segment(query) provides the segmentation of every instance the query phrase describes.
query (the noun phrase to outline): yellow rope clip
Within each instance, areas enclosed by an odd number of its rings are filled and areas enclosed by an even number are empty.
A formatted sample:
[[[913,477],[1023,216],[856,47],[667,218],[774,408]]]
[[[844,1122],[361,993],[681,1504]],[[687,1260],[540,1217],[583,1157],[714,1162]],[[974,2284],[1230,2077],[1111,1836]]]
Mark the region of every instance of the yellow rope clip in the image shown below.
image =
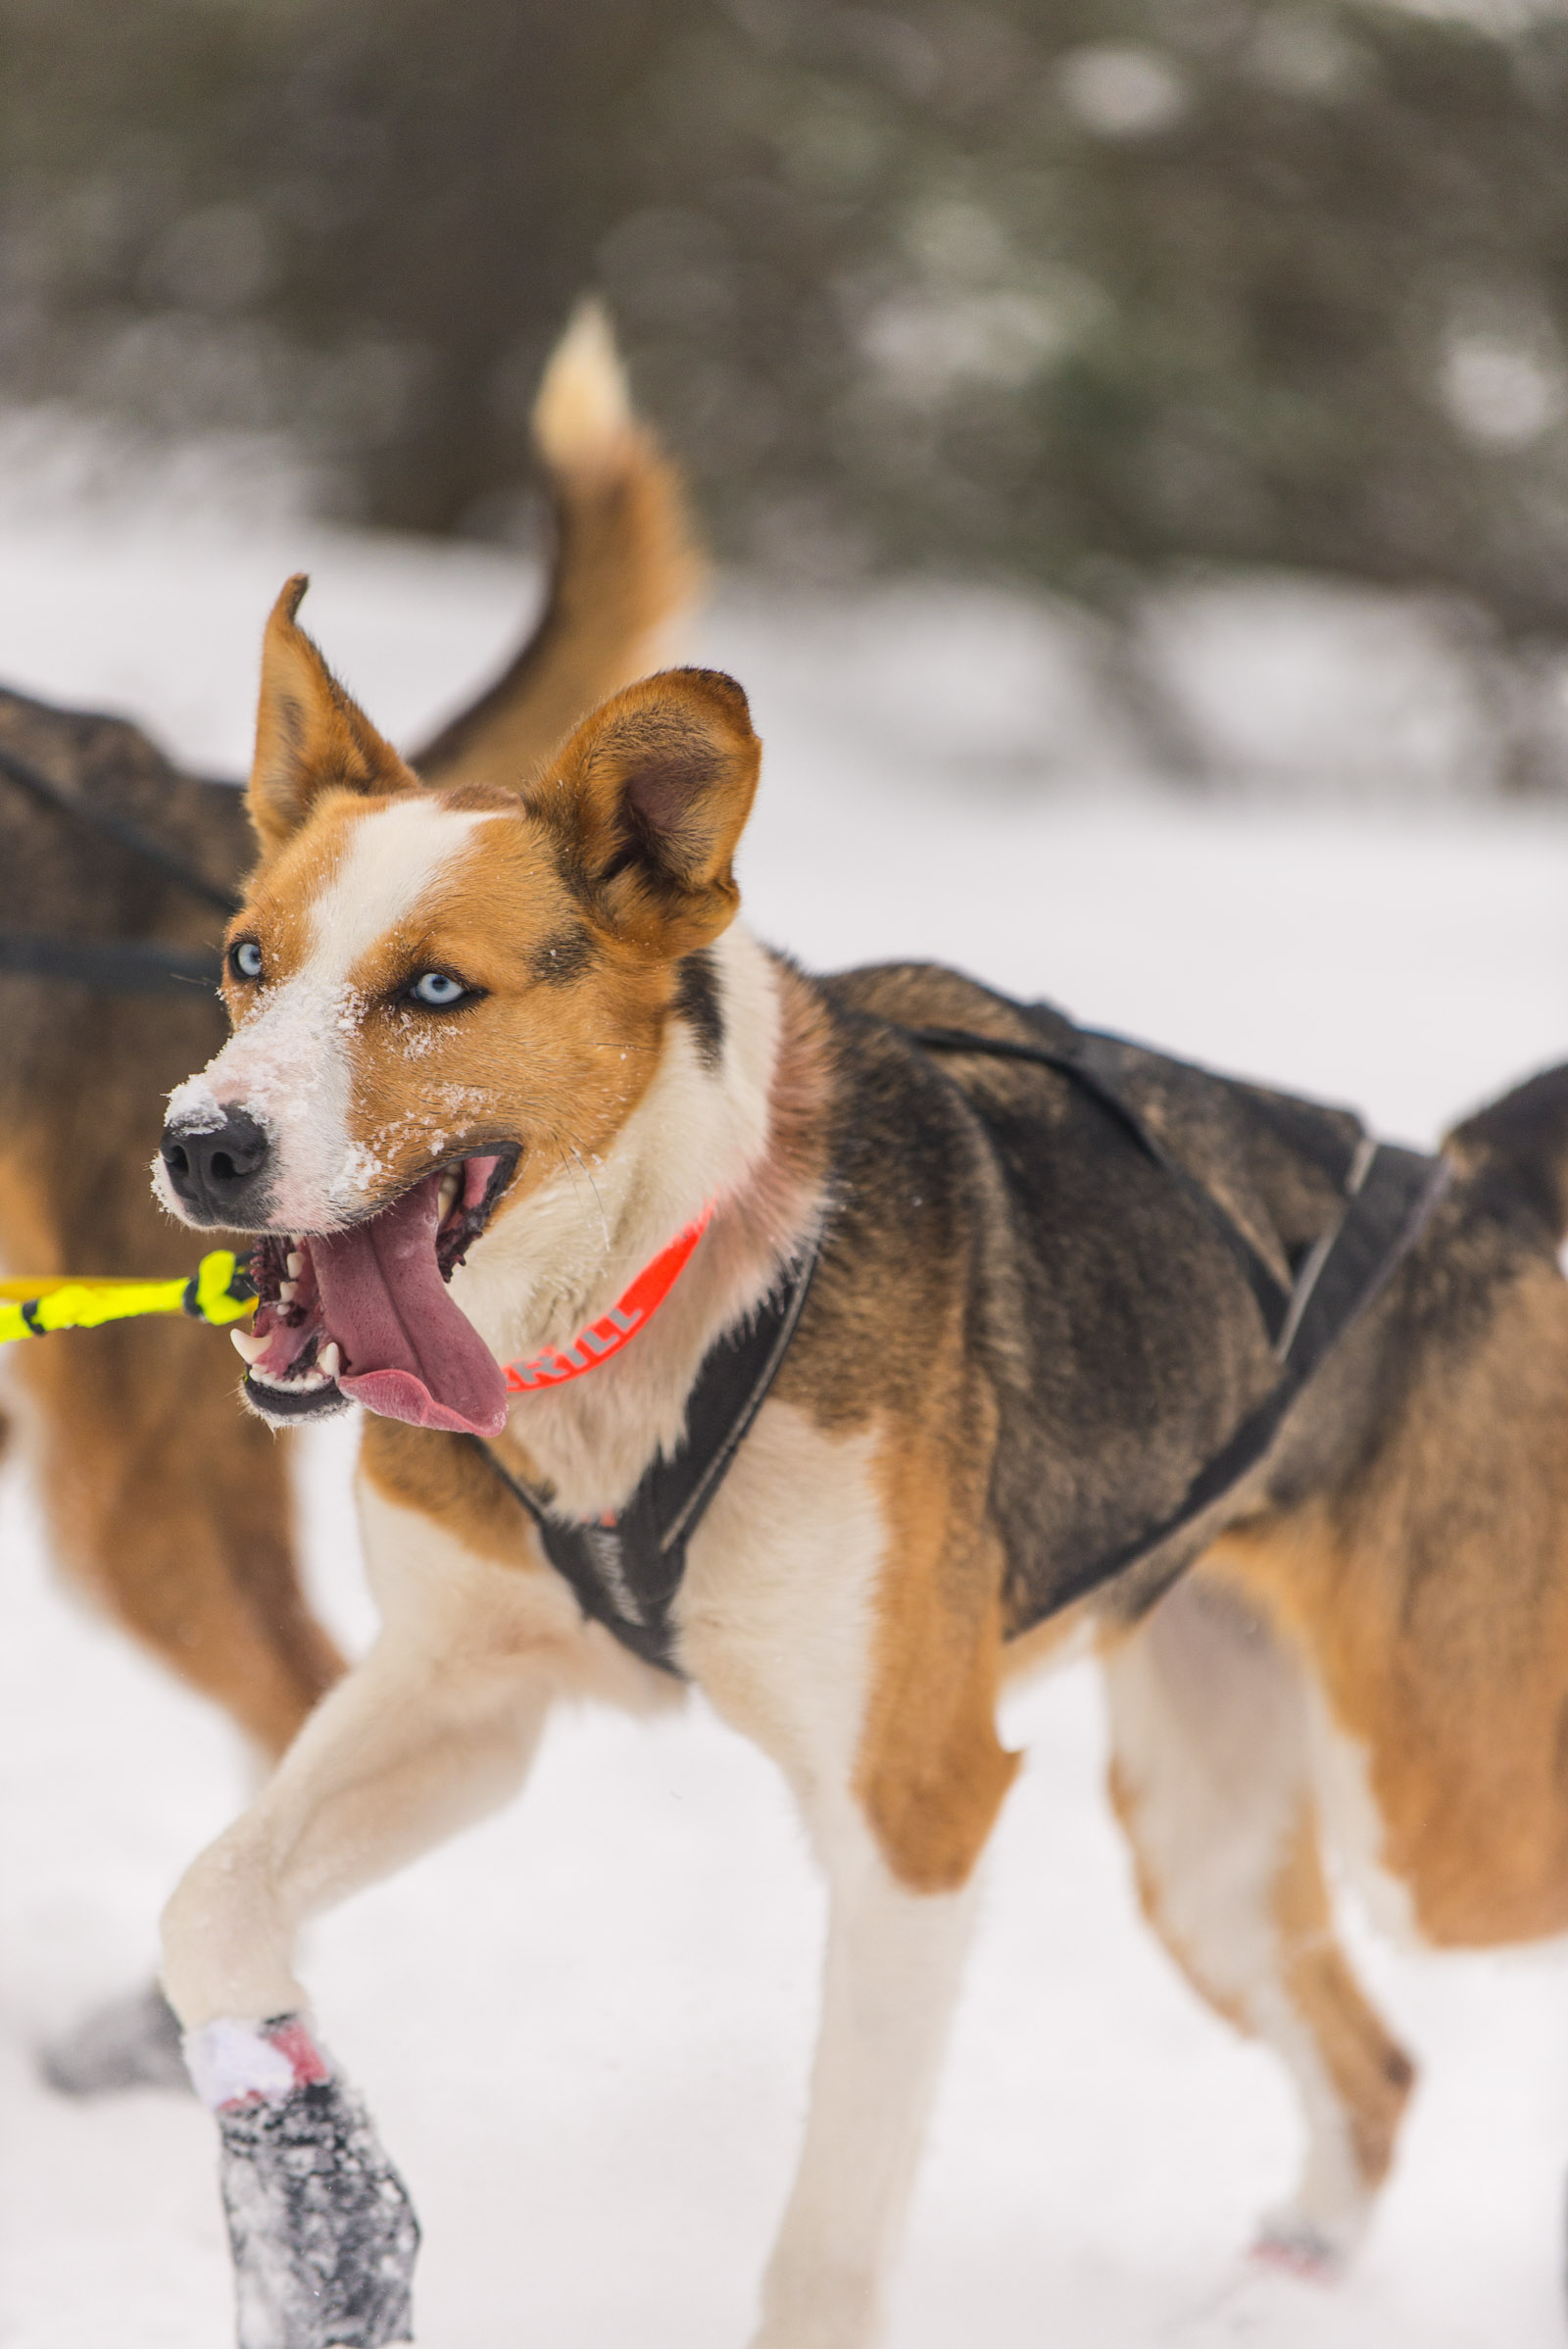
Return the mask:
[[[256,1300],[247,1276],[238,1270],[234,1252],[224,1249],[207,1253],[193,1278],[155,1280],[63,1276],[0,1281],[0,1344],[69,1329],[97,1327],[116,1320],[144,1315],[181,1313],[219,1328],[251,1314]]]

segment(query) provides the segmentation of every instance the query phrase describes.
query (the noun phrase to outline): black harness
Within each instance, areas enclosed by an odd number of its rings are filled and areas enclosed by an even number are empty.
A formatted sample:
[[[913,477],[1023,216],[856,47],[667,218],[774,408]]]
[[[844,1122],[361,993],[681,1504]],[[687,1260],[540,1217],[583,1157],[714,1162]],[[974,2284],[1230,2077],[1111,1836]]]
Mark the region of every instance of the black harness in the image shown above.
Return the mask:
[[[618,1516],[595,1522],[567,1521],[551,1514],[545,1496],[511,1472],[483,1439],[471,1439],[502,1481],[535,1519],[549,1560],[570,1585],[586,1617],[604,1624],[640,1658],[678,1676],[669,1613],[684,1577],[688,1545],[773,1383],[805,1305],[820,1248],[819,1236],[745,1326],[720,1340],[705,1358],[688,1402],[684,1439],[674,1456],[657,1458]]]
[[[160,940],[91,939],[0,926],[0,971],[85,986],[100,994],[135,995],[171,993],[193,985],[216,987],[221,975],[221,958],[217,950],[194,950]],[[116,810],[61,785],[6,748],[0,747],[0,775],[71,821],[101,836],[228,916],[238,908],[238,897],[210,880],[193,864]],[[231,790],[230,786],[199,777],[210,789]]]
[[[1230,1249],[1258,1305],[1280,1370],[1273,1388],[1193,1479],[1176,1509],[1112,1549],[1082,1560],[1064,1578],[1050,1611],[1058,1612],[1145,1559],[1192,1526],[1263,1459],[1297,1398],[1409,1248],[1451,1178],[1447,1160],[1363,1137],[1343,1168],[1343,1210],[1308,1254],[1293,1284],[1283,1282],[1231,1213],[1175,1156],[1127,1093],[1113,1065],[1119,1040],[1077,1029],[1051,1006],[1025,1006],[1044,1031],[1041,1042],[1003,1040],[946,1027],[904,1027],[896,1031],[926,1051],[1017,1059],[1051,1067],[1093,1096],[1205,1218]],[[671,1611],[685,1573],[688,1544],[771,1387],[805,1305],[822,1242],[820,1232],[749,1324],[719,1340],[705,1358],[689,1400],[684,1438],[674,1454],[655,1460],[619,1515],[591,1523],[563,1519],[480,1439],[470,1440],[535,1521],[549,1560],[572,1588],[585,1617],[602,1624],[641,1659],[680,1679]]]

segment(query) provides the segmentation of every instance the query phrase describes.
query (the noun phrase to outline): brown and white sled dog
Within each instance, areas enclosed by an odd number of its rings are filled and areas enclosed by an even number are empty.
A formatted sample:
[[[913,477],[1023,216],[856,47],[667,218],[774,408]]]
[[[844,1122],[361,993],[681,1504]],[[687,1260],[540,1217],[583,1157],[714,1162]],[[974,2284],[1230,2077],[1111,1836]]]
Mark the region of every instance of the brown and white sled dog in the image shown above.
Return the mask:
[[[35,1477],[57,1559],[73,1581],[187,1684],[220,1704],[264,1761],[277,1758],[342,1664],[300,1590],[290,1523],[286,1450],[234,1403],[212,1334],[185,1323],[139,1321],[7,1353],[6,1404]],[[540,623],[499,680],[412,759],[424,776],[452,783],[493,763],[531,765],[596,703],[652,664],[662,628],[686,604],[697,580],[679,477],[633,416],[605,320],[590,309],[569,327],[540,386],[534,430],[557,527],[551,590]],[[90,968],[71,976],[0,973],[0,1255],[8,1272],[167,1275],[189,1270],[190,1245],[150,1198],[145,1171],[171,1088],[220,1045],[225,1019],[211,991],[191,983],[149,994],[94,984]],[[219,893],[237,894],[256,848],[241,795],[179,773],[134,725],[0,693],[0,928],[67,946],[157,941],[190,953],[212,947],[223,919],[193,889],[71,810],[134,825]],[[158,2074],[162,2054],[158,2011],[133,2000],[52,2052],[52,2077],[81,2089]],[[29,771],[59,796],[54,804],[24,782]]]
[[[361,1518],[384,1630],[315,1713],[258,1803],[192,1868],[166,1916],[166,1982],[221,2133],[245,2343],[297,2349],[407,2339],[414,2220],[359,2103],[315,2042],[291,1954],[299,1923],[510,1795],[560,1694],[652,1707],[686,1676],[788,1776],[832,1886],[823,2012],[805,2150],[763,2288],[758,2349],[858,2349],[872,2338],[972,1918],[977,1865],[1016,1767],[996,1729],[999,1688],[1086,1621],[1102,1640],[1112,1689],[1116,1791],[1155,1926],[1209,2001],[1279,2050],[1303,2093],[1311,2146],[1298,2195],[1268,2234],[1286,2256],[1326,2263],[1350,2248],[1389,2160],[1411,2069],[1360,1993],[1333,1934],[1319,1846],[1326,1791],[1359,1827],[1407,1919],[1435,1944],[1491,1943],[1568,1928],[1568,1293],[1553,1252],[1568,1215],[1568,1070],[1539,1080],[1460,1131],[1395,1265],[1251,1464],[1135,1567],[1062,1609],[1083,1563],[1162,1523],[1277,1387],[1280,1358],[1239,1256],[1297,1293],[1361,1178],[1355,1120],[1109,1045],[1100,1054],[1158,1146],[1138,1148],[1102,1093],[1032,1055],[1047,1023],[953,973],[914,965],[810,980],[747,934],[731,870],[760,759],[742,691],[722,675],[675,670],[620,692],[541,766],[423,788],[347,698],[297,624],[294,581],[269,622],[250,806],[264,854],[227,948],[232,1041],[172,1099],[160,1183],[185,1221],[254,1231],[265,1307],[245,1346],[248,1398],[274,1421],[366,1401]],[[687,1443],[691,1396],[782,1295],[799,1314],[762,1403],[726,1457],[648,1654],[557,1566],[566,1529],[612,1530]],[[678,1242],[688,1259],[657,1311],[622,1307]]]

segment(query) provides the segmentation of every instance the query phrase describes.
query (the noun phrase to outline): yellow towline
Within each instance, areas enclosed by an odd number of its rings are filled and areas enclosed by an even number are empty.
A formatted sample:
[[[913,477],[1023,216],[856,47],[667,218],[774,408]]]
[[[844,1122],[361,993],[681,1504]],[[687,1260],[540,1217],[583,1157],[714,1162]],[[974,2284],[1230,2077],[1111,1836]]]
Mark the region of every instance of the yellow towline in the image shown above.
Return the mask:
[[[215,1250],[204,1256],[193,1278],[157,1280],[54,1276],[0,1280],[0,1344],[70,1329],[92,1328],[129,1317],[181,1313],[219,1328],[238,1321],[253,1312],[256,1300],[247,1276],[239,1270],[232,1250]]]

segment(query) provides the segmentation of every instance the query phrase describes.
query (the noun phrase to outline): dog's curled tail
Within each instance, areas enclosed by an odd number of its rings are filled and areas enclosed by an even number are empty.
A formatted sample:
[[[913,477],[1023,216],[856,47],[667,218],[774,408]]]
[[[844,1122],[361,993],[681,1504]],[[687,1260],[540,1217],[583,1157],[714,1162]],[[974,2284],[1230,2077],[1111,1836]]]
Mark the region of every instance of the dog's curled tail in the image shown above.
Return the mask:
[[[1559,1240],[1568,1237],[1568,1063],[1544,1070],[1468,1118],[1446,1138],[1444,1147],[1464,1171],[1482,1174],[1493,1168],[1504,1174],[1543,1215]]]
[[[532,409],[532,430],[551,493],[556,544],[545,611],[532,634],[495,684],[410,760],[429,783],[523,781],[585,713],[659,663],[661,638],[701,589],[704,566],[679,472],[635,415],[608,315],[598,301],[581,303],[547,364]]]

